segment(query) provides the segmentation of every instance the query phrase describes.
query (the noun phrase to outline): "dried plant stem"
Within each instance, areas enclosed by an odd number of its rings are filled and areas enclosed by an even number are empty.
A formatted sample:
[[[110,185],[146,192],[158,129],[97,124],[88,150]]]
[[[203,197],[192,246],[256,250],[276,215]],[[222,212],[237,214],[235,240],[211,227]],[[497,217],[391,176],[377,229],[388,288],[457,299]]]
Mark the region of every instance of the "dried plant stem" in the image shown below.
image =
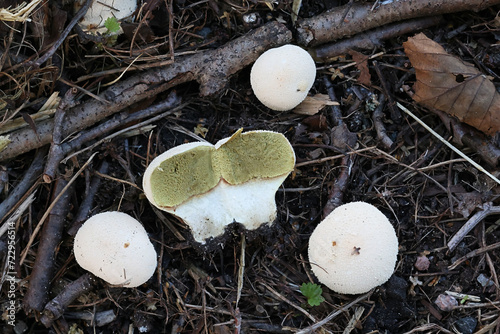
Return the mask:
[[[54,207],[72,184],[80,174],[90,163],[94,157],[98,153],[94,153],[85,163],[71,179],[65,186],[52,201],[48,208],[44,214],[39,221],[32,234],[24,250],[21,254],[20,264],[23,263],[28,253],[29,249],[33,243],[36,236]]]

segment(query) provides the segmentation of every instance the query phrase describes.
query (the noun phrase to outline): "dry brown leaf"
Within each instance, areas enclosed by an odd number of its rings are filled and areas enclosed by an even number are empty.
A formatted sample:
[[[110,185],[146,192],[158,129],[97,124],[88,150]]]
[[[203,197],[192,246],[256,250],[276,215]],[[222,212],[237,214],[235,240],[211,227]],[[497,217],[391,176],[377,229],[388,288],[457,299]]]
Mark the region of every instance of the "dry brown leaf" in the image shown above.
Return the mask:
[[[339,105],[339,103],[331,101],[328,95],[324,94],[317,94],[313,96],[307,96],[304,101],[300,103],[297,107],[293,109],[293,112],[298,114],[305,115],[313,115],[319,112],[323,108],[328,105]]]
[[[370,57],[363,54],[359,52],[352,50],[350,50],[349,53],[352,57],[352,58],[356,63],[356,67],[360,72],[360,74],[357,80],[360,84],[368,86],[371,86],[371,76],[368,67],[368,60]]]
[[[437,109],[445,112],[489,135],[493,135],[500,130],[500,95],[496,91],[494,84],[471,64],[465,62],[454,56],[449,54],[437,43],[420,33],[413,37],[403,44],[406,53],[416,71],[416,77],[417,81],[414,87],[415,92],[413,99],[424,107],[431,109]]]

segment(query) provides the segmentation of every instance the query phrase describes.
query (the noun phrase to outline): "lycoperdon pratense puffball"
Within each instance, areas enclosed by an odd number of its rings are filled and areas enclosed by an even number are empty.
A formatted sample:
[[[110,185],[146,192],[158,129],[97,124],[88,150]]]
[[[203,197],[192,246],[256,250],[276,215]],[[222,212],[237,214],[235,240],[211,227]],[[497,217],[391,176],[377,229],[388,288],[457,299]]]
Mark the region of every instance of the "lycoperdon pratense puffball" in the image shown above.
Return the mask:
[[[126,287],[136,287],[148,281],[154,273],[157,265],[157,254],[144,228],[140,222],[127,214],[121,212],[111,211],[97,214],[88,219],[77,232],[74,241],[74,253],[76,261],[83,268],[113,285],[122,285]]]
[[[220,140],[214,145],[203,142],[186,143],[172,148],[155,158],[146,169],[143,179],[143,190],[151,204],[182,219],[190,228],[194,241],[204,245],[208,240],[223,235],[227,226],[235,222],[240,223],[248,230],[254,230],[275,220],[277,212],[274,194],[295,166],[295,154],[292,146],[283,134],[270,131],[258,130],[243,133],[241,128],[231,136]]]
[[[386,282],[391,276],[394,270],[398,252],[398,241],[394,228],[386,216],[373,205],[363,202],[353,202],[336,207],[315,229],[309,238],[309,259],[312,270],[319,281],[335,292],[349,294],[357,294],[364,293]]]
[[[289,44],[276,48],[270,49],[265,52],[257,59],[252,67],[250,77],[251,85],[254,93],[261,103],[273,110],[280,111],[291,110],[301,103],[306,97],[314,82],[316,74],[316,66],[310,54],[299,46]]]

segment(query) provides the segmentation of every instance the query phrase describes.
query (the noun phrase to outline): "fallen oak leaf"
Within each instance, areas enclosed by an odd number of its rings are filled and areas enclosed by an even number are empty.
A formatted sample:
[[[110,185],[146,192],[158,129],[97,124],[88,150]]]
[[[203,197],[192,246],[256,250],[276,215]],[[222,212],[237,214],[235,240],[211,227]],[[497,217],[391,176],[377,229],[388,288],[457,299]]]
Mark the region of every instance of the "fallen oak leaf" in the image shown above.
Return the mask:
[[[417,81],[414,86],[414,92],[413,99],[418,103],[426,108],[439,110],[456,117],[461,121],[468,124],[489,135],[493,135],[500,130],[500,94],[497,93],[494,85],[491,81],[472,65],[446,52],[442,46],[427,37],[423,33],[419,33],[403,44],[405,52],[416,71],[416,77]]]

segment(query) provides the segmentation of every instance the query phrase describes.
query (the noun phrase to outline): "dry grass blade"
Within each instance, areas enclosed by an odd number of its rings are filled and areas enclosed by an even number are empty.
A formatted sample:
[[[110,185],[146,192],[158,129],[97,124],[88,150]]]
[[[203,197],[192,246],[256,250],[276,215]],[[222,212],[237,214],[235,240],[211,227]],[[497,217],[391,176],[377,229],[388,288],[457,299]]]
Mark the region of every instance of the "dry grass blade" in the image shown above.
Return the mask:
[[[455,147],[441,136],[433,130],[415,115],[402,105],[398,102],[397,104],[400,109],[409,115],[417,121],[421,125],[433,135],[460,156],[465,159],[476,168],[488,176],[497,183],[500,184],[500,180],[493,175],[487,171],[480,165],[471,159],[466,155]]]

